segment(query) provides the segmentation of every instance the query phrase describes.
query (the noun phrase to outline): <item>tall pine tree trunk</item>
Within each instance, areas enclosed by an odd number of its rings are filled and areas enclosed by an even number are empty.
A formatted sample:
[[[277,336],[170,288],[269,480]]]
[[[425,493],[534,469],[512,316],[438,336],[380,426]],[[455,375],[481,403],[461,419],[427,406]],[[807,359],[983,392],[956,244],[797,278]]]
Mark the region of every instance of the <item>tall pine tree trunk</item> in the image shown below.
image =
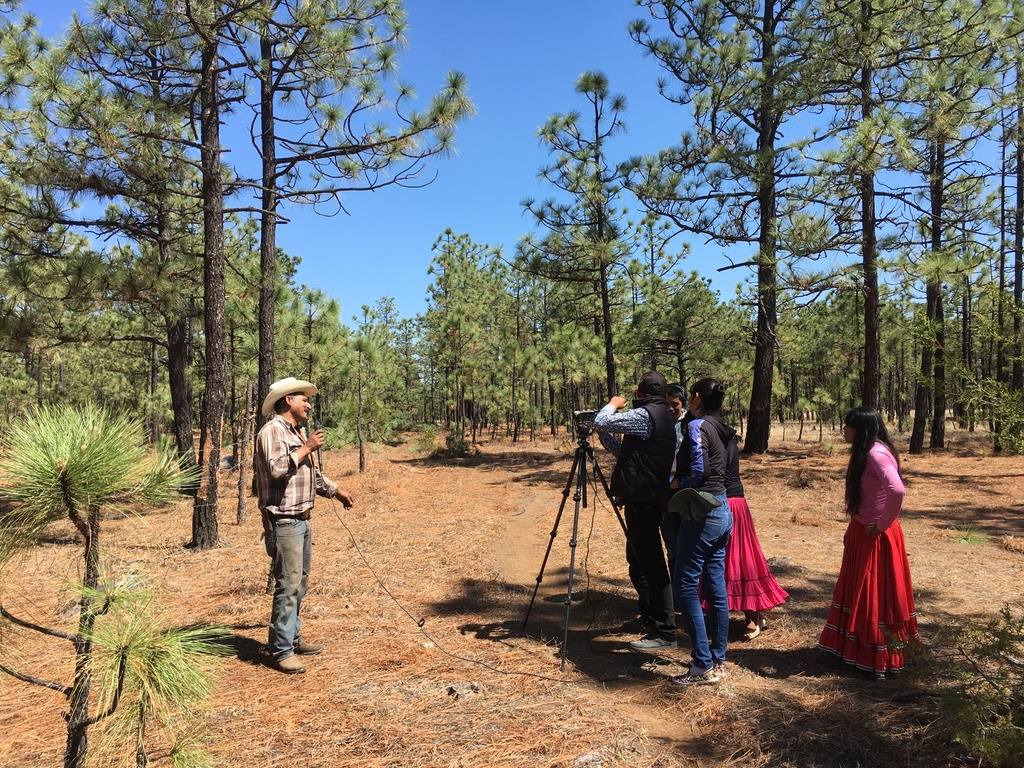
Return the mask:
[[[1016,193],[1014,211],[1014,304],[1013,327],[1013,360],[1011,383],[1012,392],[1021,392],[1024,387],[1024,362],[1021,357],[1024,352],[1024,338],[1022,334],[1024,287],[1024,78],[1024,58],[1018,58],[1016,70],[1016,96],[1017,118],[1015,144]]]
[[[1001,135],[1000,140],[1000,209],[998,270],[997,281],[998,291],[996,303],[995,334],[995,378],[997,382],[1006,382],[1006,376],[1005,311],[1006,297],[1007,216],[1006,205],[1006,187],[1007,161],[1006,154],[1009,140],[1004,109],[1001,107],[1000,116]],[[991,419],[991,427],[994,434],[993,449],[998,452],[1002,450],[1002,425],[1000,419]]]
[[[191,329],[190,319],[185,315],[178,317],[165,317],[168,355],[168,374],[173,416],[173,428],[177,450],[181,461],[188,466],[195,466],[192,408],[192,391],[188,373],[188,364]]]
[[[259,304],[258,330],[259,336],[257,402],[261,403],[268,393],[274,378],[275,360],[275,300],[277,285],[276,229],[277,222],[276,215],[277,204],[276,145],[274,134],[273,44],[265,34],[260,41],[260,47],[263,70],[260,80],[260,101],[262,176],[260,227],[260,270],[261,274]],[[264,418],[257,414],[258,423],[262,425]]]
[[[225,268],[223,234],[223,187],[220,162],[220,118],[217,39],[214,32],[203,46],[200,94],[200,115],[204,243],[204,331],[206,339],[206,368],[202,432],[207,456],[193,510],[192,546],[201,550],[215,546],[218,541],[218,476],[226,378],[225,312]]]
[[[926,288],[926,311],[928,331],[924,336],[921,343],[921,359],[919,375],[915,388],[914,411],[914,417],[909,448],[910,454],[918,454],[923,451],[925,428],[928,415],[932,378],[933,356],[933,347],[931,328],[931,320],[933,313],[933,283],[929,281]]]
[[[861,171],[860,182],[862,233],[862,263],[864,286],[864,347],[862,403],[866,407],[878,409],[880,393],[880,368],[879,291],[878,287],[875,198],[875,181],[872,158],[864,158],[865,166]],[[866,122],[871,119],[873,108],[872,88],[873,72],[870,63],[865,62],[861,69],[861,117]],[[865,41],[870,33],[871,15],[871,0],[861,0],[861,26]]]
[[[256,382],[250,381],[246,383],[243,410],[240,417],[241,427],[237,459],[238,481],[237,488],[238,492],[236,512],[236,522],[240,525],[246,522],[246,497],[249,492],[248,479],[250,444],[254,442],[255,406]]]
[[[774,78],[775,36],[774,1],[768,0],[763,4],[761,48],[762,52],[762,81],[759,94],[756,185],[759,210],[759,247],[757,255],[757,294],[758,300],[752,387],[744,448],[745,452],[764,453],[768,447],[771,423],[771,399],[776,339],[777,307],[777,272],[776,191],[775,160],[776,112],[772,82]]]
[[[155,339],[150,342],[150,364],[149,379],[150,413],[148,433],[149,443],[156,446],[160,436],[161,418],[158,395],[159,383],[159,365],[158,346]]]
[[[363,385],[362,346],[357,351],[357,426],[358,460],[358,470],[361,475],[365,472],[365,454],[363,428]],[[460,434],[460,444],[461,442],[461,432]]]
[[[602,309],[602,320],[605,354],[606,380],[607,392],[609,398],[617,392],[615,363],[613,345],[612,318],[611,313],[608,280],[608,266],[602,261],[600,268],[600,289]]]
[[[947,403],[945,349],[944,302],[941,276],[936,274],[929,279],[929,289],[935,295],[931,304],[933,312],[930,318],[930,325],[934,342],[934,379],[932,404],[933,408],[929,444],[930,448],[944,448],[945,418]],[[940,138],[935,143],[932,154],[933,158],[930,187],[931,207],[931,250],[937,255],[943,248],[943,228],[944,224],[943,211],[945,187],[945,142]]]
[[[961,378],[961,389],[962,413],[961,426],[973,431],[975,426],[975,413],[973,405],[966,404],[965,394],[968,378],[974,371],[973,316],[973,308],[971,278],[969,273],[965,273],[963,277],[964,282],[961,311],[961,363],[964,374]]]

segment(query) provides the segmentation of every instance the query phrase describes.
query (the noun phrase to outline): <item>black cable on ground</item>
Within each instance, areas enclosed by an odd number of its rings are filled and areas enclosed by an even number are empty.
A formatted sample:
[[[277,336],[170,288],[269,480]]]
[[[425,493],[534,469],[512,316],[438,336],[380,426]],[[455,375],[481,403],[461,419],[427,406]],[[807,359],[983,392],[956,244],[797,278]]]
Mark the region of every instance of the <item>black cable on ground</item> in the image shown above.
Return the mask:
[[[476,665],[502,675],[511,676],[524,676],[559,683],[571,683],[576,681],[569,679],[557,678],[542,674],[525,671],[502,669],[488,662],[462,655],[449,650],[424,628],[426,622],[425,618],[414,616],[405,606],[389,589],[372,566],[362,551],[352,531],[338,512],[333,497],[331,500],[332,512],[348,534],[351,542],[361,560],[385,593],[409,619],[415,623],[419,632],[437,648],[441,653],[450,658]]]

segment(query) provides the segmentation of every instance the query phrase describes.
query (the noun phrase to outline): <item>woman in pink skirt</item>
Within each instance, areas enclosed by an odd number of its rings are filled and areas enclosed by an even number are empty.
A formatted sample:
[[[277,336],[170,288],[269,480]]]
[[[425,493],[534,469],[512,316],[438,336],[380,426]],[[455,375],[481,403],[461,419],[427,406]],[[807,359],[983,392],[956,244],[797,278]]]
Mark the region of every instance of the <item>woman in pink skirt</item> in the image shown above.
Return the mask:
[[[904,667],[903,646],[918,638],[916,613],[903,534],[898,518],[905,492],[900,473],[898,454],[890,439],[880,414],[871,408],[854,408],[845,418],[844,439],[853,445],[846,475],[845,502],[851,520],[844,536],[843,558],[826,624],[820,635],[819,647],[840,657],[843,661],[879,678]]]
[[[733,516],[733,531],[726,548],[726,589],[730,613],[743,611],[746,621],[744,637],[748,640],[756,638],[767,626],[764,613],[788,600],[788,594],[779,584],[772,573],[759,542],[740,478],[738,438],[734,436],[726,445],[727,459],[725,478],[728,503]]]

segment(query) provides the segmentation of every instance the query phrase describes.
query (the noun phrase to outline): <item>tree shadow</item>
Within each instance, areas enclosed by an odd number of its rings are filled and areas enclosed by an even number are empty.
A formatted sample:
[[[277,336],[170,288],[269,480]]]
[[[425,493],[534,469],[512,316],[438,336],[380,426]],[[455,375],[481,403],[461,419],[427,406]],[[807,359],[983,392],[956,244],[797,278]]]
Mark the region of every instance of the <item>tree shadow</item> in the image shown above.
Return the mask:
[[[512,471],[545,467],[570,459],[572,455],[548,451],[509,451],[493,452],[489,451],[462,457],[434,457],[430,456],[405,459],[393,459],[392,463],[428,468],[447,467],[458,467],[475,468],[484,470],[497,469]]]
[[[741,763],[774,765],[825,766],[832,768],[860,768],[864,765],[918,767],[960,764],[958,751],[946,724],[940,723],[936,697],[921,689],[909,700],[906,690],[886,683],[864,683],[845,679],[826,696],[807,696],[806,691],[774,687],[747,691],[732,704],[728,717],[717,718],[700,731],[698,742],[710,749],[732,746]],[[901,701],[914,700],[914,707],[900,705]]]
[[[834,676],[847,669],[840,659],[814,646],[789,649],[769,648],[758,648],[737,644],[730,644],[728,652],[728,661],[761,677],[777,679],[783,679],[796,676],[803,677],[817,677]]]
[[[953,524],[968,526],[988,535],[996,537],[1005,535],[1024,536],[1024,503],[1010,503],[1008,498],[1004,506],[970,505],[955,502],[932,507],[903,509],[900,514],[902,518],[925,521],[938,528],[948,527]]]

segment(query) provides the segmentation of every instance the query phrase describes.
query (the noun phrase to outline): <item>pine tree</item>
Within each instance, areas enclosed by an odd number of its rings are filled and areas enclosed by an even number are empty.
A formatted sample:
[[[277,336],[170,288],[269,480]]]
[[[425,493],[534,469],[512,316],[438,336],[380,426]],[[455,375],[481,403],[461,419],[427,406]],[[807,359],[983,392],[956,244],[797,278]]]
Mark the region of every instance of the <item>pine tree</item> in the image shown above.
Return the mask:
[[[755,246],[752,258],[735,266],[755,266],[757,283],[754,372],[744,450],[758,452],[768,450],[777,317],[779,264],[786,251],[813,252],[824,246],[801,242],[788,247],[782,222],[813,214],[802,153],[821,136],[797,137],[790,128],[793,118],[823,99],[822,53],[811,23],[815,6],[810,2],[785,3],[774,0],[743,4],[681,0],[641,0],[640,4],[661,27],[657,32],[643,19],[630,26],[630,36],[665,68],[675,82],[659,81],[659,91],[672,103],[692,106],[696,134],[684,136],[680,145],[653,158],[631,162],[630,185],[650,211],[670,219],[680,230],[701,234],[723,244]],[[821,230],[819,225],[806,222],[807,231]]]
[[[617,393],[612,320],[611,285],[614,270],[623,266],[630,249],[625,237],[624,211],[616,207],[622,188],[622,172],[609,161],[606,142],[626,129],[621,117],[626,105],[624,96],[610,94],[607,78],[600,72],[586,72],[577,80],[576,90],[589,104],[586,113],[574,112],[552,115],[539,133],[542,142],[553,156],[553,162],[540,170],[540,176],[563,194],[567,201],[548,199],[541,202],[527,200],[522,204],[533,215],[543,237],[526,236],[518,245],[517,264],[520,269],[556,281],[571,283],[576,286],[581,310],[585,299],[595,295],[600,300],[599,313],[594,315],[594,329],[604,340],[606,394]]]
[[[234,35],[242,57],[259,86],[258,99],[252,106],[260,118],[253,137],[262,161],[259,197],[261,268],[263,277],[259,304],[260,338],[258,399],[264,398],[274,377],[274,296],[276,281],[276,228],[283,218],[278,209],[285,203],[310,204],[336,212],[344,209],[344,193],[373,190],[392,185],[418,186],[427,159],[451,150],[456,124],[472,112],[463,75],[453,72],[422,114],[407,107],[414,95],[411,87],[399,84],[391,95],[385,87],[397,65],[397,50],[404,42],[405,18],[401,3],[394,0],[332,0],[314,5],[302,0],[260,0],[252,12],[253,35],[240,30]],[[390,124],[380,119],[380,110],[387,106],[392,114]]]

